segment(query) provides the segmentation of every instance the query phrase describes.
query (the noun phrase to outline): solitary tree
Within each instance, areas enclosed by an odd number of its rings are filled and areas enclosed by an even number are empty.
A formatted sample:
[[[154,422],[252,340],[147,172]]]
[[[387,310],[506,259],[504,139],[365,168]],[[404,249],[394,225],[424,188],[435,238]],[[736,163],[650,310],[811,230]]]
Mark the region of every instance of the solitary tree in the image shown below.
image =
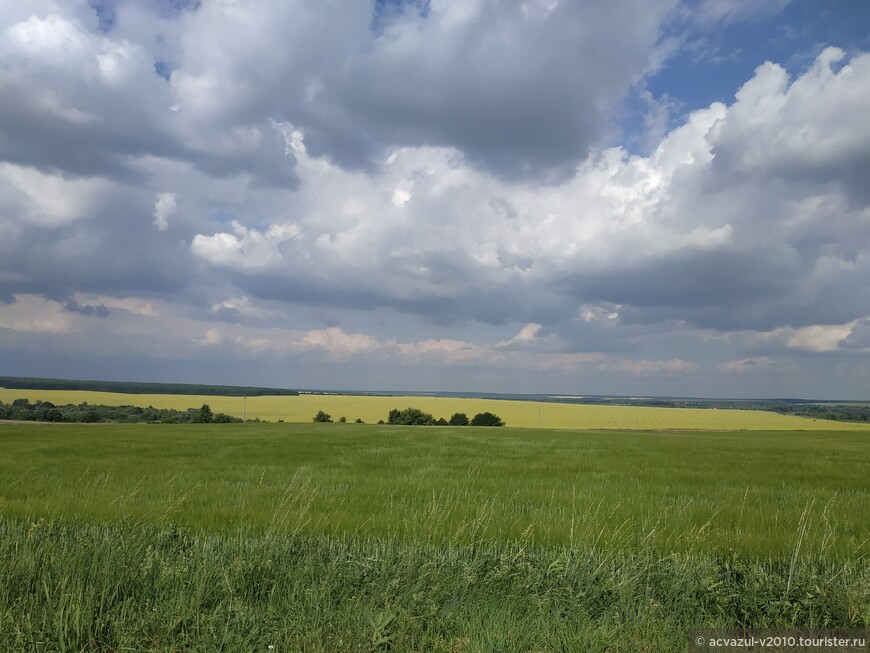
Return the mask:
[[[321,410],[320,409],[313,419],[314,422],[320,422],[325,423],[333,421],[330,415]]]
[[[473,426],[504,426],[504,422],[496,415],[490,412],[477,413],[472,419],[470,424]]]

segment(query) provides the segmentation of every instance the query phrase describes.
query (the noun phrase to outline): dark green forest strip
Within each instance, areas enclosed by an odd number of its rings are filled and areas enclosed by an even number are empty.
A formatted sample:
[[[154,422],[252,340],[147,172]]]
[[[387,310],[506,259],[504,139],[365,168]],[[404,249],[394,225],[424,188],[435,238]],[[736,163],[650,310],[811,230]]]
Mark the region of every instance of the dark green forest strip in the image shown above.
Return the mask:
[[[77,380],[0,376],[0,387],[11,389],[55,390],[75,390],[136,394],[166,394],[189,395],[222,396],[298,396],[297,390],[258,387],[169,383],[123,382]]]
[[[128,405],[110,406],[89,403],[56,405],[50,402],[38,401],[34,403],[21,397],[6,405],[0,400],[0,420],[25,421],[60,423],[152,423],[175,424],[196,423],[200,424],[215,423],[242,423],[242,419],[222,413],[214,413],[208,404],[182,411],[171,409],[157,409],[150,406],[146,408]]]

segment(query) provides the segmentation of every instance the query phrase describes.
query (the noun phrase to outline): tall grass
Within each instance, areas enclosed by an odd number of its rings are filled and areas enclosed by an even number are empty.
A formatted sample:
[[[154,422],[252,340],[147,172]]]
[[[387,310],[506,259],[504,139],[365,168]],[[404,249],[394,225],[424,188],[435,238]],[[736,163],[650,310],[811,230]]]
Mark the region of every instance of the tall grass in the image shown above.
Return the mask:
[[[839,563],[799,556],[791,565],[787,558],[745,559],[729,554],[662,554],[646,547],[619,553],[576,547],[540,547],[523,540],[484,540],[465,545],[348,536],[196,535],[185,529],[120,522],[113,525],[0,518],[0,646],[3,650],[112,651],[125,650],[334,651],[684,651],[687,629],[694,627],[867,627],[870,622],[870,567],[865,559]]]

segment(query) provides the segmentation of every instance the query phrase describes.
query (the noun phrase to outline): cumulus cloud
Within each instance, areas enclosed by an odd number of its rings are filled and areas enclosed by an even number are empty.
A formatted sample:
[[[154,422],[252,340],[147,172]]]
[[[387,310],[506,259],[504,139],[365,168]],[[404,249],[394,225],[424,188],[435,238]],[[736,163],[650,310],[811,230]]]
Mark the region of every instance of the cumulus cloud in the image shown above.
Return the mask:
[[[842,144],[845,153],[870,151],[870,131],[859,117],[836,124],[808,107],[814,99],[825,106],[853,105],[870,82],[870,55],[860,55],[836,71],[830,53],[826,51],[814,67],[790,83],[765,64],[738,94],[733,106],[717,104],[691,114],[685,124],[670,132],[649,156],[630,155],[615,147],[586,158],[572,178],[552,187],[514,185],[478,169],[458,150],[426,147],[396,149],[382,166],[368,174],[351,172],[299,149],[300,212],[289,237],[269,235],[280,223],[261,231],[233,222],[234,233],[199,234],[193,240],[193,253],[211,265],[245,274],[236,281],[254,295],[338,302],[351,293],[367,302],[425,314],[427,302],[434,314],[495,322],[531,322],[541,315],[568,317],[580,305],[617,305],[636,322],[678,319],[704,327],[771,329],[853,319],[867,311],[868,292],[861,280],[868,270],[868,253],[855,247],[867,241],[866,205],[853,205],[849,178],[833,188],[825,175],[837,177],[841,162],[817,157],[823,169],[815,183],[796,178],[777,161],[796,160],[799,154],[783,143],[801,132],[805,150],[814,150],[813,137],[827,150]],[[504,291],[508,288],[524,301],[511,303]],[[761,165],[766,171],[759,176],[745,172]],[[848,294],[860,302],[836,301]]]
[[[844,50],[829,46],[820,53],[808,71],[792,81],[783,66],[768,62],[758,68],[754,77],[739,90],[728,120],[718,124],[712,135],[716,148],[716,167],[728,172],[726,179],[739,175],[758,179],[836,183],[844,188],[851,199],[865,206],[870,197],[867,191],[870,132],[860,121],[867,108],[866,94],[870,91],[870,56],[863,54],[848,59]]]
[[[153,214],[155,227],[160,231],[166,231],[169,226],[169,219],[175,216],[177,209],[176,197],[175,193],[163,192],[159,193],[154,203],[154,209]]]
[[[308,134],[312,151],[347,165],[370,165],[387,146],[424,144],[457,148],[472,161],[504,175],[569,168],[600,138],[600,129],[608,121],[603,107],[615,104],[647,68],[649,54],[656,46],[661,23],[678,2],[622,0],[602,7],[573,3],[537,4],[432,2],[421,12],[411,2],[392,12],[377,3],[374,30],[370,4],[335,13],[328,5],[262,1],[239,6],[229,3],[206,3],[190,18],[179,45],[184,63],[172,76],[171,85],[183,112],[208,123],[238,124],[277,114],[290,118]],[[606,67],[591,64],[606,58]],[[250,83],[252,70],[260,83]]]
[[[15,295],[14,302],[5,306],[0,314],[0,329],[8,329],[14,331],[40,333],[61,333],[69,331],[72,325],[72,321],[60,303],[37,296],[31,295]]]
[[[505,344],[526,344],[534,342],[537,338],[537,335],[540,331],[543,325],[535,323],[529,323],[522,328],[517,335]]]
[[[356,333],[351,335],[336,326],[325,329],[310,331],[302,337],[301,344],[322,349],[332,356],[339,357],[364,353],[368,354],[379,349],[382,345],[374,338],[368,335]]]
[[[212,329],[208,329],[202,337],[194,340],[194,344],[200,346],[213,346],[220,345],[224,339],[220,331],[213,328]]]
[[[799,328],[793,328],[787,327],[775,330],[770,335],[774,338],[784,338],[787,347],[812,352],[827,352],[839,349],[840,343],[851,334],[854,324],[845,325],[815,325]]]
[[[281,317],[283,312],[261,306],[251,301],[250,297],[242,296],[228,298],[212,305],[210,311],[212,314],[226,320],[235,321],[241,318],[250,318],[263,320],[267,320]]]
[[[34,168],[6,163],[0,163],[0,204],[9,217],[30,225],[48,228],[63,227],[77,220],[87,218],[101,203],[101,197],[110,191],[110,185],[101,179],[71,179],[55,174],[44,173]]]
[[[232,223],[233,233],[220,232],[209,236],[197,234],[190,245],[194,254],[210,264],[239,271],[258,270],[267,270],[278,265],[281,259],[280,245],[296,237],[299,233],[298,225],[288,224],[271,225],[266,233],[247,228],[235,219]]]
[[[265,185],[292,185],[294,177],[279,141],[273,138],[266,114],[232,125],[206,123],[191,110],[186,117],[177,89],[156,71],[156,58],[164,55],[163,49],[179,52],[180,24],[160,20],[158,6],[141,13],[141,21],[125,21],[125,30],[100,31],[96,11],[91,4],[79,0],[69,3],[39,2],[24,13],[5,5],[0,14],[0,92],[16,101],[0,103],[0,117],[4,125],[4,157],[11,163],[74,176],[96,176],[142,182],[143,176],[137,160],[148,156],[183,160],[219,177],[248,172]],[[126,3],[120,3],[124,14],[131,11]]]

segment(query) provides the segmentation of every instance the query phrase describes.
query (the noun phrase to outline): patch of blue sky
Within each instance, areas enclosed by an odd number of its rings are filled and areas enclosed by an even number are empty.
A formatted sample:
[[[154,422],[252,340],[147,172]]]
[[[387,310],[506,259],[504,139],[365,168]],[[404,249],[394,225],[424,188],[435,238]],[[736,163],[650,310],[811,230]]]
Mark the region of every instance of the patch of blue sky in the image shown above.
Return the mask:
[[[163,61],[157,60],[159,61],[155,61],[154,68],[156,73],[165,80],[169,81],[171,74],[173,70],[169,64]]]
[[[101,32],[106,33],[110,31],[115,24],[116,20],[115,4],[115,0],[89,0],[89,5],[96,13],[99,22],[98,25]]]
[[[179,14],[184,11],[195,11],[201,6],[202,0],[148,0],[149,5],[155,13],[164,18],[169,18]],[[88,0],[89,5],[96,13],[99,23],[99,30],[104,33],[108,33],[115,26],[117,19],[117,7],[123,0]]]
[[[196,11],[201,5],[203,0],[149,0],[156,9],[158,14],[165,17],[170,17],[181,13],[184,11]]]
[[[815,0],[795,0],[776,13],[739,21],[677,27],[663,37],[679,39],[681,45],[658,72],[643,81],[625,100],[616,121],[624,147],[633,152],[643,152],[650,136],[650,128],[664,121],[668,130],[682,124],[690,112],[710,106],[714,102],[733,103],[736,93],[754,74],[755,69],[767,61],[782,65],[793,78],[806,70],[826,46],[837,46],[848,53],[870,50],[870,0],[834,0],[822,3]],[[667,116],[654,115],[667,106]]]
[[[370,26],[373,33],[378,34],[382,33],[386,25],[397,17],[402,15],[410,8],[416,10],[421,17],[425,18],[429,15],[430,4],[430,0],[375,0],[375,4],[372,18]]]

